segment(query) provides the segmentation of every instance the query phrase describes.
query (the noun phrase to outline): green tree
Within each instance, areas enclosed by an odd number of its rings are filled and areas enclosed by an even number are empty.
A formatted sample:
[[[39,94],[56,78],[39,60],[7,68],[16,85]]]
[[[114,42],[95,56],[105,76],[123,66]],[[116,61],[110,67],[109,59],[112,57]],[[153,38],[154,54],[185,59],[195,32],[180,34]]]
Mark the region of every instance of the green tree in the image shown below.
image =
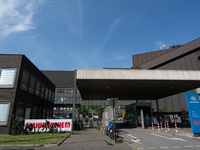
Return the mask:
[[[102,115],[103,111],[106,107],[100,107],[97,109],[96,110],[98,116],[99,114],[102,119]]]

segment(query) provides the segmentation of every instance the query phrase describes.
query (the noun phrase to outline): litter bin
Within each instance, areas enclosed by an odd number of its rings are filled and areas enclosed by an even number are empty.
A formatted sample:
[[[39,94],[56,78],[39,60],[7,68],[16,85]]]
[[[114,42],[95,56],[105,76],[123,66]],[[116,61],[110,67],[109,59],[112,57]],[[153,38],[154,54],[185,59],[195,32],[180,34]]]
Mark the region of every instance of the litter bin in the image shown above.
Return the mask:
[[[135,120],[135,127],[138,127],[138,120]]]
[[[90,120],[90,127],[93,127],[93,122],[94,121]]]

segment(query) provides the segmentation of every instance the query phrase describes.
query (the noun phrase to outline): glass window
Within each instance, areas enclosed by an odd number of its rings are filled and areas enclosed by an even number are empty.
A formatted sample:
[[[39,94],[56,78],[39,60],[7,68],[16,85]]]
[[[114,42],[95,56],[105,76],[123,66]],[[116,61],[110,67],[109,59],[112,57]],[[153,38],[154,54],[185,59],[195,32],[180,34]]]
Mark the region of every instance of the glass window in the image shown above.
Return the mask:
[[[25,105],[23,104],[17,104],[17,109],[16,114],[17,118],[24,118],[24,113]]]
[[[80,100],[78,96],[76,99],[76,101],[79,101]]]
[[[60,110],[63,110],[63,107],[60,107]]]
[[[118,105],[117,108],[120,109],[120,105]]]
[[[38,119],[42,119],[42,108],[39,108],[38,111]]]
[[[48,100],[51,101],[51,95],[52,97],[51,91],[49,88]]]
[[[52,94],[51,99],[52,97],[51,101],[54,102],[54,97],[55,95],[53,91],[52,90]]]
[[[35,77],[31,75],[29,85],[29,92],[33,94],[34,94],[35,89],[35,85],[36,79]]]
[[[46,87],[45,92],[45,98],[47,101],[48,97],[48,87]]]
[[[45,89],[45,85],[42,83],[40,96],[42,98],[44,98]]]
[[[69,110],[69,107],[67,107],[67,110]]]
[[[14,82],[15,78],[16,70],[15,68],[0,68],[0,87],[7,88],[13,88],[14,86]]]
[[[32,119],[37,119],[37,110],[38,112],[37,106],[33,106]]]
[[[25,70],[23,70],[22,78],[21,85],[21,89],[26,90],[27,91],[29,79],[30,74]]]
[[[56,110],[56,107],[54,107],[54,110]]]
[[[43,108],[43,115],[42,113],[43,118],[42,116],[43,119],[46,118],[46,112],[47,112],[45,108]]]
[[[71,110],[74,108],[70,107],[70,111]]]
[[[25,112],[25,119],[30,119],[31,115],[31,106],[27,106]]]
[[[36,85],[35,95],[39,96],[40,92],[41,85],[41,81],[37,80]]]
[[[0,105],[0,125],[7,125],[9,111],[10,107],[10,103],[8,102],[1,102]]]

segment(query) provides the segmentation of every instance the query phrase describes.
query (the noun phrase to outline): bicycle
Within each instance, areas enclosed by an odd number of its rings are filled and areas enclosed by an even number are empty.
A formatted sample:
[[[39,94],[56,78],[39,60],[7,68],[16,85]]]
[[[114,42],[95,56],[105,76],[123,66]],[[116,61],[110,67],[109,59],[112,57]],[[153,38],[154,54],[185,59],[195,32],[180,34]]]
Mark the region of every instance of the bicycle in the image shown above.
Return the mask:
[[[96,129],[100,131],[101,130],[101,126],[99,122],[97,121]]]
[[[35,128],[32,123],[28,124],[27,122],[25,129],[24,128],[24,133],[29,134],[34,134],[35,132]]]
[[[59,134],[61,132],[61,128],[60,125],[59,125],[56,123],[51,123],[50,125],[50,121],[47,121],[46,119],[46,123],[38,128],[38,133],[42,133],[39,131],[45,132],[43,133],[47,132],[47,130],[48,128],[50,132],[55,134]]]
[[[111,139],[115,141],[115,143],[119,143],[122,142],[123,137],[119,136],[118,132],[119,132],[115,127],[114,131],[111,131],[110,136]],[[121,140],[118,140],[119,139]]]

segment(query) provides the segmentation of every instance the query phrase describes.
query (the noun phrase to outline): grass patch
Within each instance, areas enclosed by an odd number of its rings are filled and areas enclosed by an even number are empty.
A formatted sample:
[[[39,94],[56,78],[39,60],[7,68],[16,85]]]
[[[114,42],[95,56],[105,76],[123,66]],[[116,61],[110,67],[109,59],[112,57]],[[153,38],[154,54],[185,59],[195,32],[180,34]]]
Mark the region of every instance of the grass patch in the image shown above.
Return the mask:
[[[58,134],[46,133],[41,134],[35,133],[37,134],[29,135],[18,135],[14,136],[8,135],[0,135],[0,145],[18,145],[31,144],[36,145],[40,144],[38,145],[51,144],[58,144],[65,138],[69,135],[71,134],[69,133],[62,133]]]

